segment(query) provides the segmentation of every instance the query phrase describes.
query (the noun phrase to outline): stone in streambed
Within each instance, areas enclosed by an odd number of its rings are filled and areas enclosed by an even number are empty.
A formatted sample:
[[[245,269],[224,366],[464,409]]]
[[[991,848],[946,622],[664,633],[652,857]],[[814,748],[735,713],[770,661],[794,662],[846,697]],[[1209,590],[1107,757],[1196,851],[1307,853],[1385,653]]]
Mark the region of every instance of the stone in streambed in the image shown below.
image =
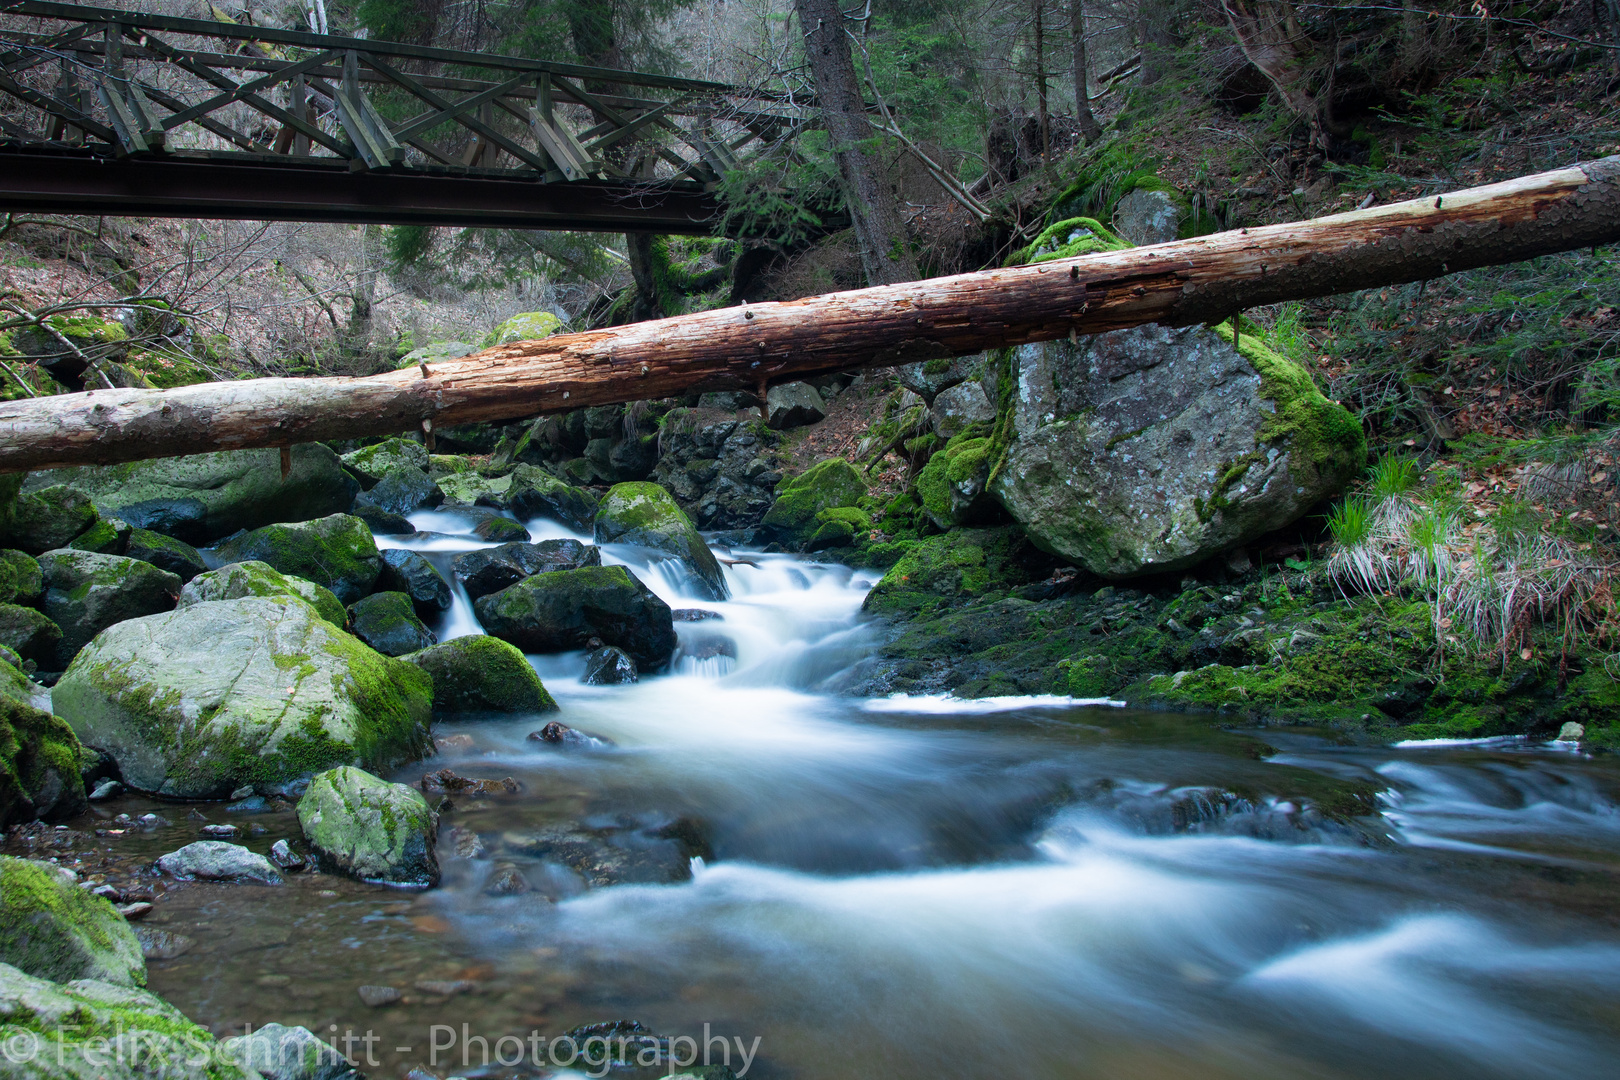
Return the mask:
[[[42,598],[44,590],[43,574],[36,559],[18,549],[0,550],[0,604],[35,605]]]
[[[532,666],[516,647],[498,638],[473,634],[404,656],[404,661],[418,666],[431,677],[435,713],[488,712],[513,713],[555,711],[558,707]]]
[[[452,562],[452,572],[472,600],[497,592],[535,574],[601,565],[601,549],[570,539],[557,539],[533,543],[509,543],[460,555]]]
[[[506,506],[520,519],[539,517],[551,518],[579,531],[589,531],[592,527],[599,501],[594,492],[567,484],[535,466],[520,464],[514,469],[506,495]]]
[[[427,450],[421,442],[398,438],[391,438],[381,443],[342,455],[342,465],[362,479],[365,484],[374,485],[395,472],[413,472],[425,474],[429,464]]]
[[[527,652],[557,652],[583,648],[593,636],[623,649],[644,672],[663,668],[676,644],[670,608],[621,565],[551,572],[532,576],[506,589],[477,600],[474,611],[489,633]]]
[[[199,551],[185,542],[148,529],[131,529],[121,554],[146,562],[178,576],[184,584],[209,569]]]
[[[530,534],[526,527],[517,521],[497,514],[491,514],[480,521],[474,527],[474,533],[481,539],[498,544],[527,542],[530,538]]]
[[[195,604],[172,613],[131,620],[108,629],[80,654],[53,690],[53,706],[84,741],[117,761],[123,781],[137,789],[177,798],[222,798],[249,782],[264,791],[333,765],[361,762],[375,768],[391,768],[427,754],[432,691],[429,679],[415,667],[381,655],[321,618],[307,602],[283,597],[252,597]]]
[[[292,446],[290,473],[281,475],[281,452],[275,449],[245,450],[199,454],[111,466],[62,469],[30,475],[27,485],[61,482],[89,497],[103,515],[119,518],[137,528],[151,529],[194,544],[208,543],[243,529],[253,529],[275,522],[298,522],[348,510],[359,487],[344,471],[335,453],[320,443],[307,443]]]
[[[119,555],[125,554],[125,547],[133,530],[130,525],[116,518],[101,518],[67,545],[62,545],[68,548],[96,553]]]
[[[182,589],[177,608],[184,609],[198,603],[254,597],[290,597],[308,603],[321,618],[340,628],[347,624],[347,611],[329,589],[295,576],[284,575],[266,563],[251,560],[227,565],[196,577]]]
[[[19,670],[0,660],[0,829],[32,819],[61,820],[82,813],[87,805],[82,775],[82,748],[68,725],[60,718],[31,704],[31,683]]]
[[[301,827],[322,866],[370,882],[419,887],[436,885],[440,874],[435,852],[437,818],[419,791],[404,785],[389,783],[357,768],[343,767],[317,775],[296,807]]]
[[[219,1043],[221,1056],[267,1080],[348,1080],[357,1076],[352,1066],[334,1046],[323,1041],[307,1028],[268,1023],[245,1035],[224,1039]]]
[[[648,481],[616,484],[600,502],[594,525],[595,543],[623,543],[643,546],[675,555],[695,578],[705,598],[716,601],[725,600],[729,594],[720,565],[688,516],[662,486]]]
[[[215,553],[222,563],[262,561],[284,574],[305,578],[331,590],[342,603],[349,604],[370,593],[381,571],[382,562],[370,531],[361,520],[349,514],[337,514],[307,522],[271,525],[230,539],[217,546]]]
[[[398,657],[437,644],[437,636],[416,617],[410,597],[401,592],[378,592],[359,601],[348,608],[352,634],[385,656]]]
[[[60,982],[82,979],[93,979],[125,986],[142,986],[146,980],[146,968],[139,943],[111,901],[80,888],[70,877],[51,864],[0,856],[0,961],[35,977]]]
[[[136,559],[63,549],[41,555],[40,564],[47,587],[43,605],[45,613],[63,630],[55,658],[55,670],[65,669],[80,649],[104,629],[127,620],[173,609],[182,587],[179,577]]]
[[[19,549],[34,556],[65,546],[96,524],[99,514],[89,495],[58,483],[35,490],[24,490],[9,507],[0,510],[0,546]]]
[[[200,840],[160,857],[156,864],[160,872],[179,879],[237,883],[280,884],[282,879],[270,861],[242,846],[218,840]]]
[[[0,604],[0,644],[12,649],[22,660],[32,660],[48,669],[53,669],[58,648],[62,638],[61,629],[54,621],[36,609],[12,604]]]
[[[635,661],[621,649],[604,645],[588,654],[586,660],[586,669],[581,681],[588,685],[620,685],[638,682],[639,676]]]
[[[378,588],[408,594],[418,617],[426,619],[435,617],[451,607],[452,597],[449,585],[430,560],[417,552],[401,548],[381,550],[383,569],[377,583]]]
[[[374,506],[356,505],[352,511],[353,515],[363,521],[374,536],[383,535],[406,535],[416,532],[415,526],[404,516],[386,511]]]
[[[420,508],[437,506],[444,501],[444,494],[423,470],[402,468],[390,472],[371,488],[355,497],[354,506],[356,512],[365,507],[387,514],[404,516]]]

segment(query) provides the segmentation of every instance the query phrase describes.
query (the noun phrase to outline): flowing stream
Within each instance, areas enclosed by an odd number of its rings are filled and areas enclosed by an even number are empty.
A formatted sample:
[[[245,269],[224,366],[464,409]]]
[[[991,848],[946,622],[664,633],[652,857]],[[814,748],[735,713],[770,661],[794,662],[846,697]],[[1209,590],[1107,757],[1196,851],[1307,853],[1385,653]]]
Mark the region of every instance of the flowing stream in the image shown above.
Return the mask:
[[[292,875],[281,888],[193,885],[170,888],[153,924],[191,939],[189,952],[151,964],[151,987],[218,1032],[279,1020],[327,1035],[372,1030],[372,1077],[396,1077],[415,1064],[441,1076],[535,1075],[535,1067],[498,1064],[578,1024],[631,1017],[662,1033],[725,1041],[732,1068],[762,1078],[1555,1077],[1615,1075],[1620,1053],[1620,767],[1552,743],[1351,748],[1311,730],[1219,731],[1207,719],[1056,700],[848,699],[824,690],[872,648],[858,607],[878,575],[776,555],[723,551],[732,600],[692,601],[677,566],[635,549],[607,547],[605,561],[626,563],[674,608],[707,608],[721,618],[677,623],[684,647],[672,673],[623,687],[582,686],[583,654],[533,657],[561,713],[438,723],[442,754],[393,778],[414,783],[428,768],[519,782],[519,795],[455,801],[441,832],[442,888],[401,893],[325,875]],[[590,832],[628,861],[684,880],[589,889],[579,871],[534,853],[533,837],[557,826]],[[483,546],[452,513],[415,514],[421,534],[399,540],[447,567],[455,553]],[[99,813],[158,811],[174,824],[129,841],[149,857],[195,834],[181,808],[126,798]],[[525,738],[552,718],[604,741],[562,748]],[[298,830],[287,812],[257,816],[256,850]],[[461,594],[438,628],[441,638],[480,632]],[[1347,824],[1312,807],[1376,797],[1378,811]],[[489,895],[491,874],[514,867],[532,888],[521,895]],[[396,986],[399,1002],[370,1009],[356,995],[360,984]],[[450,829],[477,834],[483,857],[457,856]],[[735,657],[700,646],[718,634],[734,644]],[[535,539],[571,534],[537,520]],[[213,805],[210,819],[247,822]]]

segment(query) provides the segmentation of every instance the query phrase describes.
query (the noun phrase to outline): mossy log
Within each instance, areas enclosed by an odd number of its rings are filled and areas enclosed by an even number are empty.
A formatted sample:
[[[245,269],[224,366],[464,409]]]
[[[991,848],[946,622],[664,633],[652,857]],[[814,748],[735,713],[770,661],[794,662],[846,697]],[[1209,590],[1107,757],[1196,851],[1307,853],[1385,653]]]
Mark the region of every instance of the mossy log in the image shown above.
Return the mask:
[[[770,383],[852,368],[889,366],[1155,322],[1174,327],[1218,322],[1246,308],[1416,280],[1620,240],[1620,156],[1514,180],[1305,222],[1238,230],[1171,243],[783,302],[732,307],[619,327],[496,346],[468,356],[364,378],[263,379],[203,384],[167,390],[116,389],[0,403],[0,472],[113,462],[249,447],[270,447],[519,418],[589,406],[669,396],[694,388],[763,390]]]

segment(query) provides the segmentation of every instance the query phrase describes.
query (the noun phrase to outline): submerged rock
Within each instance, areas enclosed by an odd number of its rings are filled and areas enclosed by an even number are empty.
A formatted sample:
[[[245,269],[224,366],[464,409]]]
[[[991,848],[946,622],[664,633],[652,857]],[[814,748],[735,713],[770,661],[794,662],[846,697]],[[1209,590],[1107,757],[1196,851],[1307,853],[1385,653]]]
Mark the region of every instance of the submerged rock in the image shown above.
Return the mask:
[[[555,711],[558,707],[532,666],[518,649],[505,641],[485,635],[469,635],[408,655],[402,659],[424,670],[432,678],[434,711],[442,713],[477,712],[487,711],[507,713]]]
[[[105,629],[127,620],[174,609],[182,587],[179,577],[142,561],[125,557],[62,549],[41,555],[40,563],[47,586],[43,607],[46,614],[63,630],[54,659],[55,670],[65,669],[82,647]]]
[[[540,730],[529,733],[526,737],[527,741],[544,743],[559,747],[579,749],[601,749],[615,745],[610,739],[585,733],[553,720]]]
[[[60,982],[86,978],[127,986],[145,985],[146,967],[139,944],[126,921],[110,901],[78,887],[72,878],[51,864],[0,855],[0,961],[35,977]]]
[[[278,785],[325,767],[358,761],[376,768],[390,768],[427,754],[432,691],[428,677],[411,665],[382,656],[320,618],[309,604],[286,597],[253,597],[193,605],[169,614],[127,621],[107,630],[82,652],[54,689],[52,703],[83,741],[110,755],[131,787],[177,798],[222,798],[245,784]]]
[[[557,652],[583,648],[593,636],[624,649],[644,671],[662,669],[676,645],[670,608],[623,566],[584,568],[536,575],[475,602],[475,613],[488,632],[528,652]]]
[[[353,635],[385,656],[398,657],[437,644],[437,636],[417,618],[410,597],[401,592],[378,592],[359,601],[348,608]]]
[[[381,549],[383,569],[376,586],[385,590],[402,592],[408,595],[418,616],[425,619],[434,617],[451,607],[452,597],[449,585],[430,560],[417,552],[401,548]]]
[[[199,603],[248,597],[290,597],[307,603],[323,619],[340,628],[347,624],[347,611],[329,589],[295,576],[284,575],[266,563],[252,560],[230,564],[198,576],[188,583],[181,592],[177,608],[183,609]]]
[[[260,561],[285,574],[304,578],[328,589],[344,604],[351,604],[371,591],[381,571],[382,562],[370,531],[361,520],[349,514],[336,514],[306,522],[271,525],[227,540],[216,547],[216,556],[224,563]]]
[[[637,682],[639,677],[635,661],[621,649],[604,645],[588,654],[586,660],[586,669],[581,681],[589,685],[619,685]]]
[[[601,565],[600,549],[569,538],[531,543],[509,543],[460,555],[452,562],[452,572],[473,600],[504,589],[535,574]]]
[[[389,783],[357,768],[343,767],[316,775],[297,807],[300,825],[322,866],[370,882],[427,888],[438,883],[440,872],[435,852],[437,817],[419,792],[409,786]]]
[[[61,482],[88,496],[102,514],[196,544],[208,543],[243,529],[253,529],[275,522],[302,521],[348,510],[359,487],[343,470],[337,456],[321,443],[303,443],[291,447],[291,471],[282,477],[280,451],[272,449],[204,453],[111,466],[62,469],[30,476],[29,482]]]
[[[200,840],[160,857],[155,864],[162,873],[181,879],[239,883],[281,884],[282,880],[274,865],[267,859],[242,846],[219,840]]]
[[[594,538],[597,543],[628,543],[667,552],[676,556],[696,579],[707,599],[719,601],[730,596],[721,567],[691,520],[664,488],[652,482],[632,482],[615,485],[600,503],[594,525]]]
[[[1150,325],[1090,337],[1025,345],[1014,351],[1013,441],[994,481],[994,494],[1039,546],[1103,576],[1118,577],[1184,568],[1287,524],[1345,485],[1365,464],[1365,441],[1356,418],[1318,393],[1308,373],[1246,334],[1235,349],[1229,327],[1173,329]]]

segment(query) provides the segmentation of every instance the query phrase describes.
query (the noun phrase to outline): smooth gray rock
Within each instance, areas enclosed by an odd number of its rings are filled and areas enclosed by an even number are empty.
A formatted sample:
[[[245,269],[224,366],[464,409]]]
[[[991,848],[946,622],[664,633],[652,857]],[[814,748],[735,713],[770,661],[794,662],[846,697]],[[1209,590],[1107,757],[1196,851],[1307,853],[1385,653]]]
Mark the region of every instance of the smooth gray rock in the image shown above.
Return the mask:
[[[1163,191],[1136,189],[1124,196],[1116,205],[1113,220],[1114,231],[1134,245],[1141,246],[1170,242],[1177,239],[1181,224],[1182,212],[1173,196]]]
[[[220,1044],[223,1055],[243,1068],[252,1070],[265,1080],[345,1080],[356,1075],[355,1070],[338,1050],[304,1027],[289,1027],[271,1022],[246,1035],[223,1039]]]
[[[931,408],[931,419],[934,433],[942,439],[950,439],[973,423],[993,423],[997,414],[996,408],[979,382],[967,381],[945,390],[937,395]]]
[[[993,493],[1039,547],[1114,578],[1181,569],[1288,524],[1341,488],[1365,467],[1365,441],[1356,418],[1318,393],[1306,371],[1245,336],[1241,352],[1216,330],[1198,327],[1175,330],[1149,325],[1091,337],[1021,346],[1014,351],[1013,442],[993,484]]]
[[[449,585],[430,560],[419,553],[411,550],[395,548],[381,550],[383,570],[376,585],[381,589],[402,592],[409,596],[418,616],[424,619],[433,618],[451,607],[452,597]]]
[[[269,860],[240,845],[214,840],[200,840],[160,857],[156,864],[161,872],[179,879],[238,883],[281,884],[281,876]]]
[[[772,429],[783,430],[819,422],[825,415],[825,404],[819,392],[807,382],[791,382],[769,388],[767,392],[765,413],[767,425]]]
[[[43,554],[39,560],[47,587],[42,610],[63,630],[52,665],[58,671],[66,668],[80,649],[105,629],[127,620],[174,609],[182,587],[179,577],[138,559],[66,549],[61,549]]]

